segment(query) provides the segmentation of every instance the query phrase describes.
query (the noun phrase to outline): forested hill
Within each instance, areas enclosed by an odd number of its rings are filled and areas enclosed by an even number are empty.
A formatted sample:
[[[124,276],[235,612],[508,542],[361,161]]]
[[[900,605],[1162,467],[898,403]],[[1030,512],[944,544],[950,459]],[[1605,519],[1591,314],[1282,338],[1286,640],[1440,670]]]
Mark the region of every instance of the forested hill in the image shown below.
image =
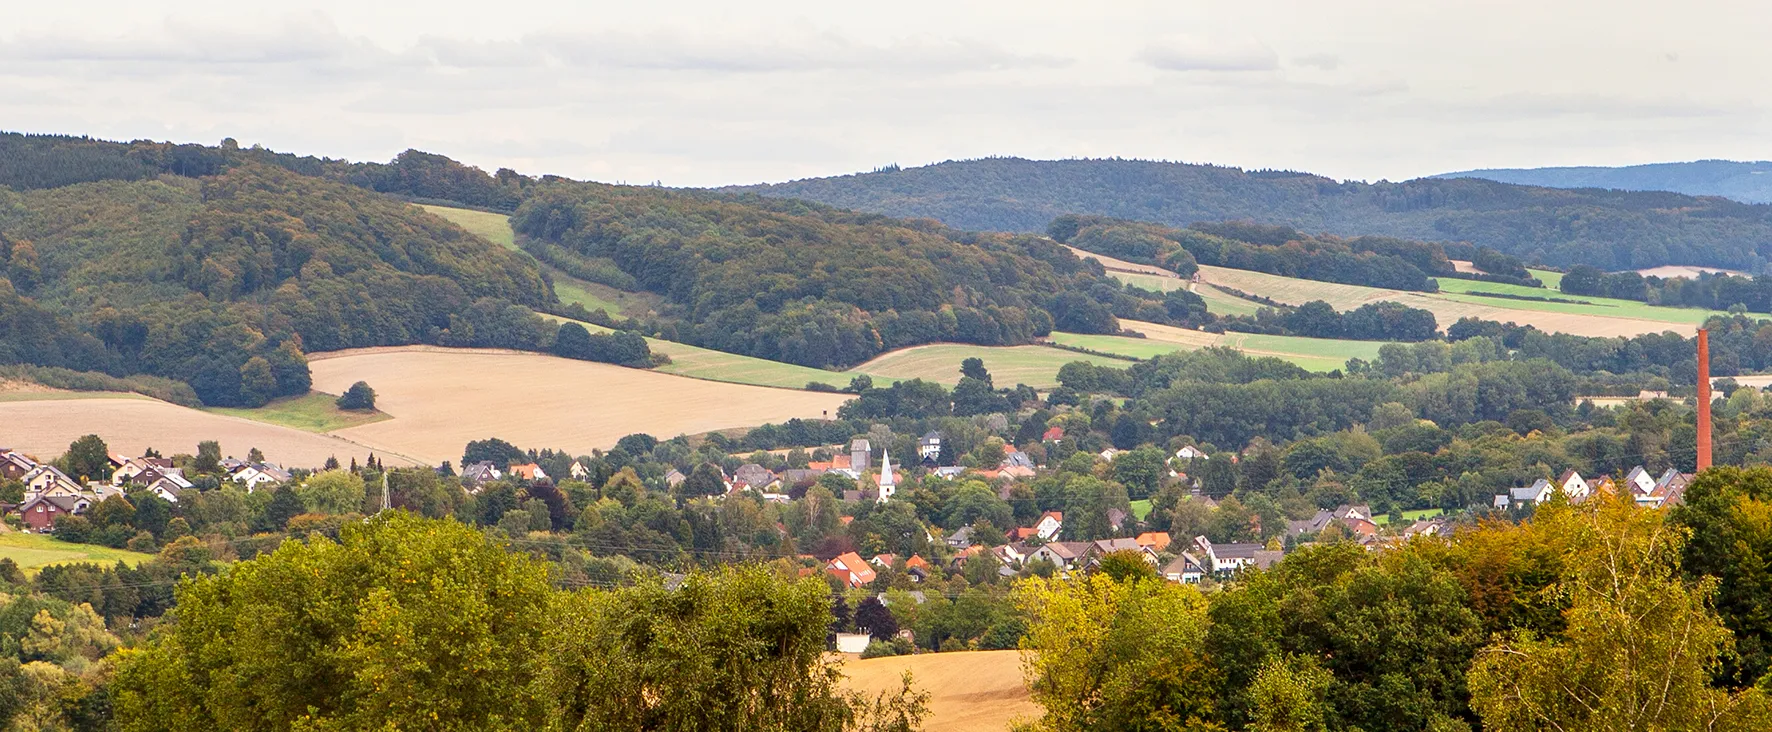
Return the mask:
[[[540,307],[553,298],[535,263],[407,204],[346,184],[218,153],[227,163],[198,169],[199,154],[184,160],[194,177],[164,174],[181,168],[179,160],[146,162],[110,154],[119,145],[73,145],[59,154],[0,156],[0,252],[0,361],[123,374],[149,374],[185,382],[208,405],[255,405],[277,396],[307,392],[309,381],[304,352],[369,345],[464,342],[543,323],[521,306]]]
[[[666,296],[675,317],[656,327],[665,337],[727,351],[819,367],[854,365],[888,349],[937,341],[957,341],[991,345],[1024,344],[1055,329],[1087,333],[1117,332],[1113,310],[1165,319],[1163,303],[1128,294],[1092,260],[1082,260],[1044,236],[958,233],[932,221],[905,221],[796,201],[703,192],[557,181],[538,184],[511,220],[529,252],[567,271],[619,270],[641,288]]]
[[[1744,162],[1720,160],[1691,161],[1616,167],[1554,167],[1519,169],[1484,169],[1441,174],[1434,178],[1479,178],[1507,183],[1558,188],[1586,188],[1640,191],[1668,191],[1697,196],[1720,196],[1748,203],[1772,203],[1772,161]]]
[[[1706,265],[1758,271],[1772,254],[1772,207],[1669,193],[1537,188],[1477,179],[1423,179],[1399,183],[1344,183],[1304,173],[1252,171],[1213,166],[1126,160],[1035,161],[1012,158],[995,158],[732,189],[772,196],[802,198],[841,207],[905,217],[930,217],[960,229],[1020,232],[1043,231],[1056,216],[1069,213],[1094,214],[1184,227],[1197,222],[1247,220],[1345,236],[1378,235],[1439,242],[1466,241],[1551,265],[1589,264],[1608,269],[1630,269],[1668,264]]]

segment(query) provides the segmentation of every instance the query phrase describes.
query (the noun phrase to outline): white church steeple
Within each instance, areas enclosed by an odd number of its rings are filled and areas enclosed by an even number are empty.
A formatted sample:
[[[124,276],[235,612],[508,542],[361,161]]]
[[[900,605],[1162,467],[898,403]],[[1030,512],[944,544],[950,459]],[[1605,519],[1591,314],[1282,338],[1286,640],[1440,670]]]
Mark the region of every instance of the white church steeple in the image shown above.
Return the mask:
[[[881,473],[878,485],[879,489],[878,496],[878,501],[882,503],[887,502],[895,492],[896,482],[892,469],[889,453],[883,450]]]

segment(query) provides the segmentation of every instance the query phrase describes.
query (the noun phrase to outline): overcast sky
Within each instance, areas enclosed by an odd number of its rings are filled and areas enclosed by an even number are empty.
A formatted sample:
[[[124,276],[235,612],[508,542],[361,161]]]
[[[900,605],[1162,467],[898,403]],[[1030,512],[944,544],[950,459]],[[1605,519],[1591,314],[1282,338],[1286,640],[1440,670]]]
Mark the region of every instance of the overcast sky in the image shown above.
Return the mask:
[[[1013,0],[865,3],[787,0],[649,0],[642,2],[383,0],[258,3],[155,0],[63,0],[10,5],[0,26],[0,129],[214,143],[226,136],[284,151],[380,161],[413,146],[482,166],[610,181],[703,185],[772,181],[992,155],[1046,158],[1119,156],[1302,170],[1348,179],[1401,179],[1466,168],[1772,158],[1772,4],[1759,0],[1163,0],[1150,2]]]

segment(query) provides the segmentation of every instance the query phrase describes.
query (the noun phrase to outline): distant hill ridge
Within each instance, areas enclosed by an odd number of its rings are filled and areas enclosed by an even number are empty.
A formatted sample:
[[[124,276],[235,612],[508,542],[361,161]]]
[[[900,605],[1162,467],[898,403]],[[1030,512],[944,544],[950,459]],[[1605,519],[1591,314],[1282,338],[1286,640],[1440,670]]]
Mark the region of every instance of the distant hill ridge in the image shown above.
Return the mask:
[[[1440,174],[1434,178],[1481,178],[1505,183],[1558,188],[1587,188],[1641,191],[1667,191],[1697,196],[1719,196],[1749,203],[1772,203],[1772,161],[1743,162],[1723,160],[1703,160],[1690,162],[1648,164],[1617,167],[1597,167],[1593,166],[1498,169],[1483,169]]]
[[[837,206],[903,217],[928,217],[965,230],[1040,231],[1055,217],[1069,213],[1101,215],[1183,227],[1202,221],[1247,220],[1345,236],[1376,235],[1442,242],[1468,241],[1549,265],[1592,264],[1612,271],[1678,263],[1761,271],[1772,251],[1772,207],[1659,191],[1571,190],[1519,185],[1475,178],[1428,178],[1396,183],[1340,182],[1313,174],[1152,161],[1096,159],[1039,161],[1016,158],[989,158],[732,189],[779,197],[801,198]]]

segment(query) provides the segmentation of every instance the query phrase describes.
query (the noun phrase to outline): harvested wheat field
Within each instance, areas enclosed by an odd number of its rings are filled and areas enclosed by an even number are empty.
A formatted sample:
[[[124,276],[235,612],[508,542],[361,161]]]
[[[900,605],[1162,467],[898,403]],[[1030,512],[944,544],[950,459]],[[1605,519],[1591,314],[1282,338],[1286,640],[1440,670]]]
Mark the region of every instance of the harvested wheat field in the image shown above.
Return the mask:
[[[512,351],[411,346],[333,352],[309,356],[315,389],[338,394],[357,381],[366,381],[377,393],[377,407],[393,418],[330,433],[367,445],[410,455],[433,463],[460,459],[465,443],[494,436],[524,447],[565,449],[578,454],[609,447],[626,434],[644,432],[661,438],[835,414],[847,396],[707,381],[611,365]]]
[[[343,461],[366,458],[372,449],[339,438],[238,418],[209,413],[135,395],[94,394],[81,398],[78,393],[56,392],[41,400],[19,400],[20,394],[12,393],[13,400],[0,401],[0,444],[49,460],[61,454],[73,440],[87,434],[98,434],[115,454],[138,455],[150,446],[164,454],[195,453],[199,441],[219,440],[224,456],[244,458],[254,446],[263,451],[268,460],[291,467],[319,467],[331,456]],[[377,456],[395,465],[408,463],[399,455],[377,450]]]
[[[850,370],[849,374],[867,374],[876,378],[883,376],[895,379],[921,379],[953,386],[959,382],[961,363],[967,358],[976,357],[981,359],[998,389],[1024,384],[1040,389],[1056,387],[1058,371],[1066,364],[1077,361],[1086,361],[1100,365],[1118,367],[1131,366],[1127,361],[1037,345],[1013,346],[982,346],[967,344],[939,343],[904,348],[888,352]]]
[[[1043,710],[1031,699],[1022,677],[1018,650],[937,653],[859,660],[852,657],[843,664],[847,688],[872,695],[897,691],[903,671],[910,670],[915,688],[930,694],[930,713],[922,727],[930,732],[1003,732],[1017,719],[1037,719]]]
[[[1646,277],[1651,276],[1665,279],[1674,278],[1681,278],[1696,279],[1701,273],[1724,274],[1751,278],[1751,274],[1743,271],[1720,268],[1674,265],[1665,265],[1657,267],[1636,270],[1637,273]]]
[[[1696,331],[1696,322],[1675,322],[1594,314],[1590,312],[1552,312],[1558,309],[1594,310],[1596,306],[1564,305],[1462,295],[1430,294],[1298,279],[1250,271],[1208,266],[1201,266],[1202,280],[1292,305],[1320,299],[1343,311],[1380,301],[1394,301],[1433,312],[1442,330],[1464,317],[1532,325],[1542,330],[1586,336],[1630,336],[1668,331],[1689,335]],[[1702,311],[1694,311],[1693,319],[1702,318]]]

